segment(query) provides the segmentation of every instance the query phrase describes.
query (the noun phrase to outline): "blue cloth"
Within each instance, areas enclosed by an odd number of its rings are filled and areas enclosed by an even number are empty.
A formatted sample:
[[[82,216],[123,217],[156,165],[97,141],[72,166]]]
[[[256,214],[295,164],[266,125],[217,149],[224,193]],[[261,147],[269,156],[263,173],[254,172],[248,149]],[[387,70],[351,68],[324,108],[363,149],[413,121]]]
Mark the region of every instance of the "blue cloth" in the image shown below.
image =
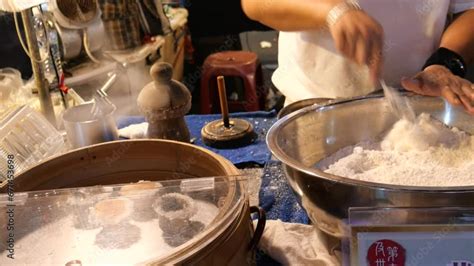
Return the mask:
[[[235,164],[252,163],[263,165],[271,158],[271,154],[266,145],[265,138],[268,130],[276,120],[276,111],[267,112],[261,111],[256,112],[232,113],[229,117],[242,118],[254,124],[254,129],[258,136],[257,140],[253,143],[247,146],[233,149],[215,149],[204,144],[201,137],[201,128],[207,123],[221,118],[221,114],[201,115],[190,115],[184,117],[191,134],[191,138],[196,138],[195,144],[210,150],[226,158]],[[130,125],[145,122],[145,118],[142,116],[127,116],[118,118],[117,124],[119,129]]]
[[[277,161],[268,161],[265,166],[259,193],[259,205],[265,210],[267,220],[274,220],[279,219],[285,222],[309,224],[309,219],[306,213],[297,200],[296,196],[287,182],[282,166],[281,162]],[[257,266],[266,266],[281,265],[266,254],[262,250],[258,250],[256,256],[256,262]]]
[[[281,162],[277,161],[269,161],[265,166],[261,186],[259,193],[259,204],[265,211],[268,219],[274,220],[279,219],[284,222],[309,224],[309,219],[305,210],[301,206],[297,200],[296,196],[287,182]]]

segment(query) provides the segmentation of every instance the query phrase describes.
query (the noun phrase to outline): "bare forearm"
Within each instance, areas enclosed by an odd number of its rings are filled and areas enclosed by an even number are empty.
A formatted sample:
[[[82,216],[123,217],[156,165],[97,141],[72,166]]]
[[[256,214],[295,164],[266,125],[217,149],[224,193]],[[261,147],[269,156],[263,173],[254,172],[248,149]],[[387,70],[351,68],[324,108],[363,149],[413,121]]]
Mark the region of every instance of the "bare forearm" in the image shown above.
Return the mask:
[[[326,17],[331,8],[343,0],[242,0],[241,2],[244,11],[248,17],[261,23],[280,31],[292,31],[311,30],[324,27],[326,22]]]
[[[467,64],[474,63],[474,10],[469,10],[459,16],[448,28],[443,35],[440,46],[444,47],[456,52],[463,57]]]

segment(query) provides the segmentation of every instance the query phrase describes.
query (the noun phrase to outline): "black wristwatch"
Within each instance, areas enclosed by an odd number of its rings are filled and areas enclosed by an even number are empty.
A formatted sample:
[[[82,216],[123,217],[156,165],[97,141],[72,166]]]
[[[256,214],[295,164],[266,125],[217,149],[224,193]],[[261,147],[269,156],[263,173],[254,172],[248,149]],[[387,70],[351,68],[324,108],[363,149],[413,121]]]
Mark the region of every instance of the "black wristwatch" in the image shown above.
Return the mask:
[[[464,78],[467,72],[466,64],[464,60],[460,55],[453,51],[443,47],[441,47],[434,53],[430,57],[423,66],[422,70],[429,66],[434,65],[442,65],[449,69],[453,74]]]

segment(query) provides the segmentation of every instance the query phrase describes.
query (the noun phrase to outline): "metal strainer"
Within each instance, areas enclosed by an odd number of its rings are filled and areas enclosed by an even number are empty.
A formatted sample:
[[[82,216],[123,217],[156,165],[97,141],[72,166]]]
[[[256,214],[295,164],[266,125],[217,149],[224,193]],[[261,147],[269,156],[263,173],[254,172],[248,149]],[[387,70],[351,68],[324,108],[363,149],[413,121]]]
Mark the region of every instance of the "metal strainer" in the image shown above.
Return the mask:
[[[97,0],[57,0],[53,2],[56,6],[55,11],[55,16],[58,21],[63,27],[70,28],[83,28],[96,19],[100,12]]]

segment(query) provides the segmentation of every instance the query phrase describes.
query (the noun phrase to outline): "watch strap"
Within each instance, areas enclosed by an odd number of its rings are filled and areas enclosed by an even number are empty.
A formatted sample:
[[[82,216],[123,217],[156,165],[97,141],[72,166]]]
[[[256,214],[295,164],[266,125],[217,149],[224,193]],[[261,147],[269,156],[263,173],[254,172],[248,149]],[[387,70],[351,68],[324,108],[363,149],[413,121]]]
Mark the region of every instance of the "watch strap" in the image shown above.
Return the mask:
[[[453,74],[464,78],[467,72],[465,60],[461,56],[452,50],[442,47],[430,56],[422,68],[423,70],[429,66],[434,65],[442,65],[449,69]]]

